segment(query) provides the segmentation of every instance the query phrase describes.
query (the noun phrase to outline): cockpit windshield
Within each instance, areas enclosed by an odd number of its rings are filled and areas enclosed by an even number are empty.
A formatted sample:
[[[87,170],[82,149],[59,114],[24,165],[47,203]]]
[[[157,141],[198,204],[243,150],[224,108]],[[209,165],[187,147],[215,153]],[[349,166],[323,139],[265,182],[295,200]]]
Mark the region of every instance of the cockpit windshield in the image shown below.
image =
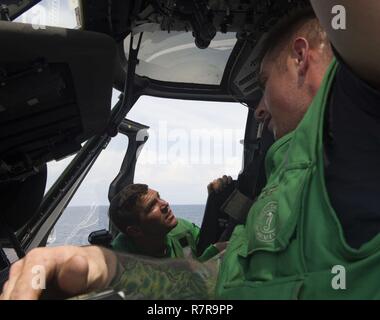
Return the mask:
[[[231,53],[237,41],[235,33],[218,33],[207,49],[200,50],[196,46],[191,32],[179,32],[156,31],[152,32],[144,32],[142,39],[138,57],[139,61],[136,70],[137,75],[144,76],[155,80],[180,83],[189,83],[209,85],[220,85],[223,77],[224,71]],[[125,51],[128,59],[130,41],[129,35],[124,42]]]
[[[67,0],[63,1],[59,0],[42,0],[37,4],[29,10],[25,12],[16,19],[14,20],[15,22],[32,24],[36,29],[40,28],[44,29],[46,26],[66,28],[70,29],[74,29],[78,28],[78,0]]]

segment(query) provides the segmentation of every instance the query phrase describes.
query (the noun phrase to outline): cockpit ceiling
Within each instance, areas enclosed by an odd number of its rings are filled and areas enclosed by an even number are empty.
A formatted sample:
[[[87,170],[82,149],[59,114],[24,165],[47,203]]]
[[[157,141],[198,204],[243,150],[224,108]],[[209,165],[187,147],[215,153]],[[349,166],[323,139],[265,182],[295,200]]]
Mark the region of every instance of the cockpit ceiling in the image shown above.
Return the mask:
[[[189,83],[207,85],[220,85],[222,80],[225,68],[232,51],[237,41],[235,33],[218,33],[212,41],[207,49],[200,50],[195,44],[193,36],[191,32],[170,32],[158,30],[153,32],[145,32],[144,31],[138,56],[139,62],[136,69],[136,74],[155,80],[179,83]],[[124,42],[125,53],[128,59],[130,41],[130,36],[128,36]]]

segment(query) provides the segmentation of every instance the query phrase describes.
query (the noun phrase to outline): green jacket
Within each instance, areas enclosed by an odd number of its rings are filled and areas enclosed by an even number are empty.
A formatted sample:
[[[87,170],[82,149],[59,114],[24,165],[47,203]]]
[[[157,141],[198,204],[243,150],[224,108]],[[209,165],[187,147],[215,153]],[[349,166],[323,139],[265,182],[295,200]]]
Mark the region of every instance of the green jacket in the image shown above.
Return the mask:
[[[191,256],[202,262],[206,261],[219,253],[218,249],[213,246],[208,247],[203,254],[199,257],[196,256],[196,248],[199,238],[200,232],[200,228],[188,221],[182,219],[178,219],[178,223],[176,227],[168,233],[166,237],[167,247],[167,255],[163,258],[183,258]],[[117,251],[133,254],[141,254],[131,238],[130,240],[124,233],[119,233],[111,244],[112,248]]]
[[[251,209],[245,226],[240,226],[235,229],[220,269],[216,292],[218,298],[229,299],[380,299],[379,277],[380,253],[380,235],[358,250],[351,249],[345,241],[342,228],[329,200],[324,178],[324,157],[323,140],[324,116],[331,86],[336,73],[338,62],[334,61],[327,72],[319,91],[303,120],[295,131],[276,142],[269,151],[266,160],[268,183]]]

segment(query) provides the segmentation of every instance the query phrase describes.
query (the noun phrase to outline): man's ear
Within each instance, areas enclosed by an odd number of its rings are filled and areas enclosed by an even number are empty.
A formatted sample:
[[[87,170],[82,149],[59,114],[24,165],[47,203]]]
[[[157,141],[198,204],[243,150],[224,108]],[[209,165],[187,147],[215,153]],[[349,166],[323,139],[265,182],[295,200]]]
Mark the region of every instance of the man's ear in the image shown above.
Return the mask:
[[[309,66],[309,52],[310,46],[309,48],[309,43],[305,38],[299,37],[293,42],[293,56],[295,59],[296,66],[298,74],[302,79],[306,74],[308,70]]]
[[[140,227],[134,225],[132,226],[128,226],[126,229],[126,234],[129,236],[133,237],[137,237],[142,235],[142,231]]]

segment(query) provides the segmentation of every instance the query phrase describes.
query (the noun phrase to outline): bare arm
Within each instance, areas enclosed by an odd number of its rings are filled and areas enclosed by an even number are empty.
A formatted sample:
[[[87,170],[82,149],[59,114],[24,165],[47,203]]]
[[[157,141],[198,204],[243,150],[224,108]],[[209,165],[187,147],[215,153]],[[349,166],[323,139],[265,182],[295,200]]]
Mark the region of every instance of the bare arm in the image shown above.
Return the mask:
[[[158,259],[128,255],[120,255],[118,272],[115,277],[117,279],[114,288],[118,290],[123,290],[128,299],[166,299],[213,299],[218,271],[218,259],[211,260],[206,263],[201,263],[195,260],[187,259]]]
[[[51,297],[53,292],[53,297],[68,297],[106,289],[112,284],[115,289],[123,290],[128,298],[161,299],[208,299],[213,297],[218,269],[218,260],[204,264],[191,260],[161,260],[129,255],[122,255],[106,249],[92,246],[84,247],[74,247],[68,246],[55,248],[41,248],[33,250],[24,258],[14,264],[11,269],[9,279],[3,289],[0,299],[37,299],[44,295]],[[42,281],[35,281],[37,276],[43,276],[46,280],[46,290],[38,285]],[[36,266],[45,271],[38,275],[33,271]]]
[[[380,90],[380,61],[379,57],[380,47],[380,0],[342,0],[337,2],[336,0],[311,0],[314,9],[321,23],[326,30],[330,40],[343,59],[353,70],[358,76],[376,88]],[[332,13],[332,8],[337,5],[342,5],[346,10],[346,30],[335,30],[332,25],[332,20],[337,14]]]

